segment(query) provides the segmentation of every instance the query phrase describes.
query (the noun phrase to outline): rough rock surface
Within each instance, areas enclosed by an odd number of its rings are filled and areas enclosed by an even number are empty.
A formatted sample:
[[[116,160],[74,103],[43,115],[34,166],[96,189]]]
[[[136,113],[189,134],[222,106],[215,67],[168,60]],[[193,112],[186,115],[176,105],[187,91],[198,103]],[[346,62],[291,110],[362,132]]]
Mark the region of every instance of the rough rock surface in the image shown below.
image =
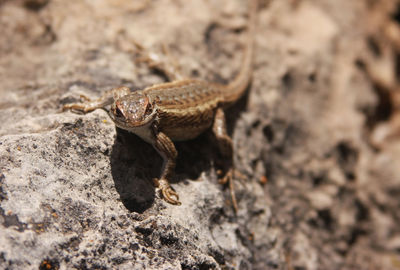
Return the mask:
[[[398,81],[400,4],[396,1],[298,0],[261,2],[253,82],[248,95],[229,111],[229,128],[234,140],[236,168],[247,178],[235,181],[239,212],[233,212],[228,189],[218,184],[216,171],[221,158],[206,134],[192,141],[177,144],[179,156],[174,186],[181,196],[182,206],[169,205],[160,199],[150,181],[160,173],[161,159],[151,147],[133,135],[116,129],[105,111],[100,110],[84,115],[61,111],[62,105],[76,100],[80,93],[95,97],[112,87],[124,85],[134,90],[164,81],[163,77],[134,60],[133,39],[156,51],[163,43],[188,76],[223,82],[233,77],[240,63],[242,42],[247,34],[243,26],[247,9],[244,1],[164,0],[150,1],[97,0],[93,1],[27,0],[0,0],[0,269],[334,269],[400,269],[400,140],[398,135],[400,103]]]

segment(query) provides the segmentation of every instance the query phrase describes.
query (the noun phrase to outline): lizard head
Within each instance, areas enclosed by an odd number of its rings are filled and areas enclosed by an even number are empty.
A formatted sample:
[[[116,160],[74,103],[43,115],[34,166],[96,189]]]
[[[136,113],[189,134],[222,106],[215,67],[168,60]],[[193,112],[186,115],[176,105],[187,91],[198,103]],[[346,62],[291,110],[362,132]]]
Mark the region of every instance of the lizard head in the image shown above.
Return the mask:
[[[118,127],[129,130],[129,129],[146,125],[150,123],[155,119],[156,115],[156,111],[148,96],[142,93],[138,92],[134,92],[127,95],[123,96],[116,100],[114,102],[111,107],[110,115],[112,119]]]

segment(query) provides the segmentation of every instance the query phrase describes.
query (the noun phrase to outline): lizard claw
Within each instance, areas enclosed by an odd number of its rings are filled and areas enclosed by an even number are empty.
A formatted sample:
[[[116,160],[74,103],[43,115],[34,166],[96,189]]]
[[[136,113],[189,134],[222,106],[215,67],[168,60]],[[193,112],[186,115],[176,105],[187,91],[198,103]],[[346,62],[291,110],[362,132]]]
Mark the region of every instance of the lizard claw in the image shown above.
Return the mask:
[[[154,183],[155,182],[157,187],[161,190],[162,195],[165,201],[166,201],[171,204],[176,205],[181,205],[181,202],[179,201],[179,197],[178,193],[173,190],[169,184],[167,180],[163,179],[154,179]]]
[[[67,104],[63,106],[62,111],[70,110],[77,113],[86,113],[92,110],[92,108],[88,107],[86,104],[82,103],[70,103],[72,104]]]
[[[90,103],[93,101],[85,95],[81,94],[80,97],[81,102],[79,103],[72,103],[66,104],[62,107],[62,111],[70,110],[76,113],[86,113],[95,109],[90,106]]]
[[[80,99],[87,102],[91,102],[91,99],[85,95],[81,94],[80,97]]]
[[[239,212],[238,211],[238,206],[234,188],[233,178],[238,172],[237,170],[230,168],[225,174],[222,178],[219,179],[219,183],[223,185],[227,184],[228,182],[229,186],[232,203],[235,213]],[[219,170],[217,172],[218,175],[221,175],[223,171]],[[244,175],[240,173],[239,174],[240,177]]]
[[[224,185],[233,179],[234,175],[234,173],[232,169],[228,170],[224,176],[218,180],[219,184]],[[220,175],[222,175],[222,171],[220,169],[217,173]]]

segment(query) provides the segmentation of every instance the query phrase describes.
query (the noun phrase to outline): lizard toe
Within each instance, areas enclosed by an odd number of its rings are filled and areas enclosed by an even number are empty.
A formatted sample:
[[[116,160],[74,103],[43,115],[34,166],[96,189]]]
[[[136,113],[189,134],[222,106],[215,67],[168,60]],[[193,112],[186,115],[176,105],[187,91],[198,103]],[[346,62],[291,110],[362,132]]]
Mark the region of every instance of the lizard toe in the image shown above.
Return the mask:
[[[179,197],[178,193],[173,190],[169,184],[167,180],[161,179],[153,179],[154,182],[156,186],[160,188],[164,200],[171,204],[176,205],[181,205],[181,202],[179,201]]]
[[[177,194],[171,187],[167,187],[163,189],[162,188],[162,193],[165,200],[170,203],[174,205],[181,205],[181,201],[180,203],[179,198],[178,192]]]

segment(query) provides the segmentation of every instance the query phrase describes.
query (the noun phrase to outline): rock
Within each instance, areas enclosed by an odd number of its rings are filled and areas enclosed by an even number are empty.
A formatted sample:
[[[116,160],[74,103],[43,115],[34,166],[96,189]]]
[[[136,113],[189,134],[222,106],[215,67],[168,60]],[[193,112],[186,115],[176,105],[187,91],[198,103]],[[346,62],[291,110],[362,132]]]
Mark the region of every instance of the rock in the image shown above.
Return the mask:
[[[134,135],[116,128],[105,110],[99,110],[83,115],[61,111],[63,104],[76,101],[81,93],[94,98],[114,87],[124,85],[136,90],[165,80],[159,74],[134,61],[133,39],[155,50],[159,44],[166,43],[171,57],[183,66],[182,71],[189,76],[223,82],[233,77],[239,66],[242,51],[240,41],[247,34],[239,27],[234,30],[216,23],[220,15],[223,19],[240,18],[248,9],[241,1],[223,1],[229,4],[219,16],[220,3],[199,0],[181,3],[167,0],[155,1],[83,1],[0,1],[0,189],[0,269],[353,269],[378,268],[381,258],[385,258],[385,269],[395,269],[398,244],[399,166],[398,141],[394,140],[375,151],[365,133],[372,133],[382,100],[371,82],[367,67],[375,62],[364,55],[372,52],[365,44],[372,31],[365,22],[371,10],[355,1],[276,1],[261,4],[253,81],[248,95],[228,110],[228,127],[235,146],[235,166],[246,177],[233,181],[240,211],[234,214],[229,189],[218,184],[216,171],[221,160],[216,147],[206,134],[194,140],[175,144],[179,153],[173,187],[180,195],[182,206],[175,206],[164,202],[153,186],[152,178],[159,176],[162,160],[153,148]],[[389,10],[379,10],[380,14],[389,15]]]

